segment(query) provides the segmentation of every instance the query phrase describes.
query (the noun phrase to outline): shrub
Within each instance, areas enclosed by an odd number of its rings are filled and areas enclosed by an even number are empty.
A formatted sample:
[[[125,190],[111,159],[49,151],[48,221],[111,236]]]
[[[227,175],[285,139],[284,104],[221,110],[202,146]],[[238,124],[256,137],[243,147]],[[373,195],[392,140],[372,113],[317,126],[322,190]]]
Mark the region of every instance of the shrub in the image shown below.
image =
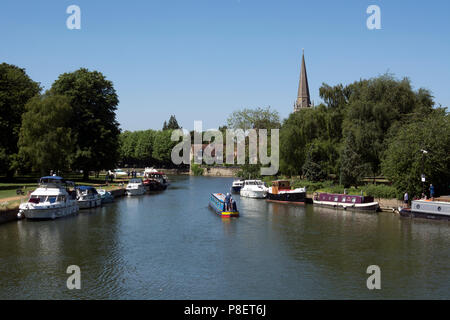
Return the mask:
[[[196,164],[192,164],[191,166],[191,170],[192,172],[195,176],[199,176],[203,175],[203,169],[200,165]]]

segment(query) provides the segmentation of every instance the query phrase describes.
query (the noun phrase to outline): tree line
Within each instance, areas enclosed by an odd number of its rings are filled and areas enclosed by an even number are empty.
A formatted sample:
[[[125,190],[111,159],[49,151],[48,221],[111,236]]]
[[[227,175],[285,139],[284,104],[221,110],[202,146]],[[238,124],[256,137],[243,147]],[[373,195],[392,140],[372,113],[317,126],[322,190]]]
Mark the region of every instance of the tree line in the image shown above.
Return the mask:
[[[177,142],[171,141],[171,135],[174,129],[180,129],[176,117],[172,114],[168,122],[164,122],[162,130],[157,130],[125,131],[120,134],[119,139],[119,165],[123,167],[142,167],[153,166],[170,168],[174,166],[171,160],[171,151]]]

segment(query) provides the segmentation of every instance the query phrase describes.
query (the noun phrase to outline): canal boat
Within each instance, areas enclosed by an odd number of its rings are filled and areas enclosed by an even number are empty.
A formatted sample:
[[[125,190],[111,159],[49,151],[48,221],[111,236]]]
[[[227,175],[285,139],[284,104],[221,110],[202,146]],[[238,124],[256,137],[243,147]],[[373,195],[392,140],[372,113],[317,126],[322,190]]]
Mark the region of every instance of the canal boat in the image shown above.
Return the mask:
[[[240,193],[240,191],[244,184],[244,180],[240,179],[238,180],[234,180],[232,184],[231,189],[230,188],[231,193],[238,194]]]
[[[272,182],[272,186],[269,188],[266,199],[267,201],[283,203],[304,204],[306,199],[306,188],[300,188],[292,189],[288,180],[277,180]]]
[[[222,193],[212,193],[210,196],[209,205],[217,214],[223,217],[235,217],[239,216],[239,212],[237,209],[236,203],[234,200],[232,203],[232,209],[230,210],[226,210],[225,205],[225,201],[226,195]]]
[[[130,179],[130,180],[126,187],[126,192],[128,196],[132,196],[143,195],[145,192],[145,188],[143,182],[141,178],[133,178],[135,179]]]
[[[24,216],[28,219],[55,219],[77,213],[79,211],[79,207],[75,197],[75,191],[69,190],[75,186],[73,182],[66,181],[62,178],[57,176],[48,176],[40,178],[38,188],[32,192],[28,200],[28,202],[20,204],[18,216],[20,218]]]
[[[243,185],[240,191],[240,196],[243,197],[261,199],[265,198],[267,195],[268,189],[261,180],[245,180]]]
[[[90,186],[77,186],[76,189],[77,197],[77,201],[80,208],[81,209],[86,209],[95,208],[101,206],[102,202],[102,200],[101,196],[94,187]]]
[[[380,208],[378,202],[375,202],[373,197],[367,196],[341,194],[319,193],[315,193],[313,199],[313,204],[317,206],[331,207],[337,209],[365,211],[376,211]]]
[[[404,217],[414,217],[431,219],[440,220],[446,220],[450,221],[450,203],[442,201],[420,200],[413,200],[411,203],[411,208],[399,208],[400,215]]]
[[[97,191],[98,193],[101,197],[101,203],[103,204],[110,203],[114,201],[114,196],[110,193],[112,192],[107,191],[104,189],[98,189]]]

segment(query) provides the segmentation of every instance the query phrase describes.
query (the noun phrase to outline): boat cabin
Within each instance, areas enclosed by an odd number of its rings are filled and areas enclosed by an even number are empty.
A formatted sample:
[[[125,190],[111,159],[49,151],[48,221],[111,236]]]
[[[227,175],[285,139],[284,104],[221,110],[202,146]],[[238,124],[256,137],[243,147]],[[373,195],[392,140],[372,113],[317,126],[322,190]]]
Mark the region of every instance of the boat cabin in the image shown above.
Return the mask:
[[[291,189],[290,181],[286,180],[274,180],[276,181],[272,181],[272,193],[276,194],[280,191],[290,191]]]
[[[330,202],[349,203],[369,203],[374,202],[374,198],[370,196],[351,195],[341,194],[320,193],[319,195],[315,195],[315,200],[322,201]]]

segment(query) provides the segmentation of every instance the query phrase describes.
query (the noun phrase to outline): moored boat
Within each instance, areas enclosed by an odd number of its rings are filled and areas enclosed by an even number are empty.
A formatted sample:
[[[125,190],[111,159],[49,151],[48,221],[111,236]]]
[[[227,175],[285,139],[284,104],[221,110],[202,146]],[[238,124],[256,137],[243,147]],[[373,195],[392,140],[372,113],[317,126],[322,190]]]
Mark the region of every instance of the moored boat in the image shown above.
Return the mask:
[[[240,180],[234,180],[232,184],[231,189],[230,188],[231,193],[239,194],[241,189],[242,188],[244,184],[244,180],[238,179]]]
[[[145,188],[142,179],[138,178],[133,178],[135,179],[130,179],[130,180],[126,187],[126,191],[127,195],[131,196],[142,195],[145,193]]]
[[[316,193],[313,198],[313,204],[319,206],[330,207],[339,209],[350,210],[378,211],[379,206],[378,202],[375,202],[373,197],[368,196],[350,195],[344,194]]]
[[[411,203],[411,208],[404,208],[400,209],[400,215],[406,217],[414,217],[431,219],[440,220],[450,220],[450,203],[442,201],[420,200],[413,200]]]
[[[80,208],[81,209],[86,209],[95,208],[101,206],[102,201],[101,196],[94,187],[90,186],[78,186],[76,187],[77,197],[77,201]]]
[[[272,186],[268,189],[266,201],[285,203],[304,204],[306,199],[306,188],[301,188],[291,189],[290,182],[287,180],[277,180],[272,182]]]
[[[231,210],[230,210],[225,206],[226,198],[225,194],[221,193],[212,193],[210,196],[209,205],[217,214],[223,217],[235,217],[239,216],[239,212],[237,208],[235,200],[231,205]]]
[[[243,197],[262,199],[266,197],[268,189],[261,180],[245,180],[243,186],[240,191],[240,196]]]
[[[144,173],[145,178],[143,181],[143,183],[146,189],[150,191],[161,191],[167,189],[169,182],[167,176],[163,173],[155,170],[153,171]]]
[[[114,196],[110,193],[112,192],[107,191],[104,189],[98,189],[97,191],[101,197],[101,203],[103,204],[110,203],[114,201]]]
[[[40,177],[39,186],[36,190],[32,192],[27,203],[22,203],[19,207],[18,217],[24,216],[28,219],[55,219],[77,213],[79,211],[79,207],[75,198],[75,192],[69,189],[75,185],[71,182],[66,181],[62,178],[57,176]]]

